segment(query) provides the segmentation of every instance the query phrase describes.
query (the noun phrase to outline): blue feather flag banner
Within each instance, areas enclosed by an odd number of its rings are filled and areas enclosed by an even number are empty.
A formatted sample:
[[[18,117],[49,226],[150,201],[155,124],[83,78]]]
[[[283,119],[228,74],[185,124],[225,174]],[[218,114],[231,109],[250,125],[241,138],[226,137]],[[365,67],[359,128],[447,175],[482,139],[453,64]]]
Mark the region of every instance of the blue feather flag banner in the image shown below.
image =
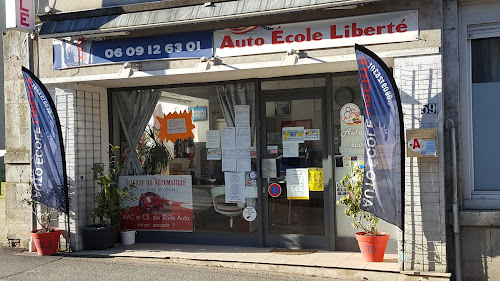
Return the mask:
[[[401,147],[403,143],[403,125],[400,95],[391,72],[384,62],[371,51],[360,45],[356,45],[355,48],[364,110],[365,130],[365,149],[364,156],[365,162],[363,191],[361,209],[368,211],[379,218],[403,229],[404,199],[404,152]]]
[[[65,157],[62,139],[61,128],[55,105],[50,95],[45,87],[35,75],[27,69],[23,67],[22,72],[25,84],[31,115],[31,134],[32,138],[31,142],[32,158],[32,199],[43,204],[68,214],[69,210]]]

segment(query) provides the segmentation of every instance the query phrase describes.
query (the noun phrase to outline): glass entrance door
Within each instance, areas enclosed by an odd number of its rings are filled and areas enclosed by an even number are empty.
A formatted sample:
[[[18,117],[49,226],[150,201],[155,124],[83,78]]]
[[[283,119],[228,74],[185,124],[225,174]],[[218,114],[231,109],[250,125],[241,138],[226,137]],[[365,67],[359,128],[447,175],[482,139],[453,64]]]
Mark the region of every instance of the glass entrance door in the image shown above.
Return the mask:
[[[329,195],[328,186],[324,184],[325,175],[323,170],[328,154],[328,148],[326,140],[326,105],[324,88],[301,89],[299,94],[294,88],[294,94],[268,91],[264,91],[261,100],[261,117],[262,143],[261,148],[264,215],[264,245],[269,247],[330,249],[330,244],[327,224],[329,209]]]

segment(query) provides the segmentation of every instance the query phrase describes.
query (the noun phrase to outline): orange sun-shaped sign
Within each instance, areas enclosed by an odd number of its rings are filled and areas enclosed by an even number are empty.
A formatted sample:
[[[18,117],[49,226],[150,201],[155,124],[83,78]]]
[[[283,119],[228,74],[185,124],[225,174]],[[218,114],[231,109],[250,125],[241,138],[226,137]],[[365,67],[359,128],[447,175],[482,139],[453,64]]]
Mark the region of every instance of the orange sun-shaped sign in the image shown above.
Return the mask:
[[[175,112],[167,115],[162,118],[156,115],[156,117],[160,124],[160,130],[157,138],[161,141],[165,139],[174,143],[177,139],[185,140],[189,138],[189,137],[194,138],[192,131],[195,127],[192,121],[192,110],[188,114],[187,110],[180,113]]]

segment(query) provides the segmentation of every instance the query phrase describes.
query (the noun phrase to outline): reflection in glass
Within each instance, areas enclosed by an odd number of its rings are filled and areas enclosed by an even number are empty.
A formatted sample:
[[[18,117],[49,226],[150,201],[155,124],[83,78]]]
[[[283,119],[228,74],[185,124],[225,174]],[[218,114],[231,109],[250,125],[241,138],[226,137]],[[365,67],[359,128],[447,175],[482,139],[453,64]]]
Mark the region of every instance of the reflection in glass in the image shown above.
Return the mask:
[[[145,126],[135,151],[143,173],[148,174],[173,175],[190,175],[192,180],[193,232],[223,232],[246,233],[256,231],[256,221],[249,222],[242,218],[243,209],[248,206],[257,207],[256,188],[256,179],[249,179],[244,183],[250,186],[255,185],[254,189],[249,188],[242,203],[226,203],[225,177],[222,168],[222,160],[208,160],[217,158],[217,151],[211,151],[211,155],[207,160],[206,131],[211,130],[220,131],[223,127],[235,127],[235,105],[250,105],[248,122],[250,142],[255,147],[255,88],[254,83],[237,83],[231,84],[190,87],[184,87],[146,90],[154,95],[147,106],[142,107],[133,102],[126,105],[114,105],[116,110],[123,113],[120,120],[125,119],[126,114],[137,111],[138,117],[145,114],[151,117]],[[186,139],[179,139],[174,142],[158,141],[158,134],[160,124],[157,117],[162,118],[170,114],[185,112],[190,109],[197,110],[196,117],[193,121],[195,128],[192,132],[193,136]],[[121,123],[121,147],[129,147],[129,131],[124,130]],[[115,92],[113,98],[117,101],[131,94],[128,92]],[[121,157],[125,162],[131,149],[123,150]],[[251,170],[256,171],[256,160],[254,156],[250,161]],[[248,154],[255,151],[247,148]],[[141,93],[135,90],[139,98]],[[177,129],[182,130],[182,126]]]
[[[287,185],[285,181],[287,169],[316,167],[322,168],[323,155],[321,137],[319,140],[305,141],[297,145],[298,157],[288,157],[284,151],[282,129],[289,127],[302,127],[306,129],[322,129],[321,99],[306,99],[304,100],[292,100],[284,103],[272,101],[266,103],[266,127],[267,141],[266,154],[263,158],[276,159],[277,171],[277,178],[271,179],[269,184],[278,183],[282,188],[281,196],[273,197],[268,194],[268,226],[270,234],[294,234],[317,235],[325,235],[324,216],[324,191],[309,191],[309,200],[287,200]]]

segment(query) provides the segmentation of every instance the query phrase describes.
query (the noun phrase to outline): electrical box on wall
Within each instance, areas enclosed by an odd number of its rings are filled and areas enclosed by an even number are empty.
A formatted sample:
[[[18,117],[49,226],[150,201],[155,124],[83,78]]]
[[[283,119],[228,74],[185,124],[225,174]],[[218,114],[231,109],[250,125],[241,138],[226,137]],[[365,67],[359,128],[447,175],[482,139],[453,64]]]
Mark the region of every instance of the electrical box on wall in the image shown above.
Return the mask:
[[[438,138],[437,129],[412,129],[406,131],[407,149],[407,157],[437,157],[437,148]]]

